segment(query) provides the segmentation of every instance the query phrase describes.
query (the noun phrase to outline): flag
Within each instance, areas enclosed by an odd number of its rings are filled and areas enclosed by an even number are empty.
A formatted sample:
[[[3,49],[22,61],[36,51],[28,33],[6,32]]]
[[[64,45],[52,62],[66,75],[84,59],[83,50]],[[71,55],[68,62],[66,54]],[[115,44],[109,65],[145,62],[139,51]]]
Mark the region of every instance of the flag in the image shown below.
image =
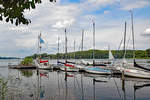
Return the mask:
[[[41,44],[45,42],[44,41],[40,36],[40,42]]]
[[[44,43],[44,41],[41,37],[41,33],[40,32],[39,39],[40,44]]]

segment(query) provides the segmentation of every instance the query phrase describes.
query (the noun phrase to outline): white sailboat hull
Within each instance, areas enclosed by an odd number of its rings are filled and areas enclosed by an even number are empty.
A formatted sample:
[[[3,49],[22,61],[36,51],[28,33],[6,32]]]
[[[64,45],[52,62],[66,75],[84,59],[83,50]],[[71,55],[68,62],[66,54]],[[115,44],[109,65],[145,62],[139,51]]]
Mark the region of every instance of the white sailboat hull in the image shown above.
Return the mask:
[[[70,72],[78,72],[78,69],[74,68],[68,68],[67,66],[65,70],[65,67],[60,67],[60,70]]]
[[[149,78],[150,80],[150,72],[146,72],[141,70],[135,69],[124,69],[124,75],[126,76],[138,78]]]
[[[40,65],[38,67],[39,69],[43,69],[47,70],[52,69],[48,66]]]
[[[45,65],[43,64],[39,64],[38,61],[35,61],[35,65],[36,65],[38,69],[43,69],[47,70],[52,69],[49,64]]]

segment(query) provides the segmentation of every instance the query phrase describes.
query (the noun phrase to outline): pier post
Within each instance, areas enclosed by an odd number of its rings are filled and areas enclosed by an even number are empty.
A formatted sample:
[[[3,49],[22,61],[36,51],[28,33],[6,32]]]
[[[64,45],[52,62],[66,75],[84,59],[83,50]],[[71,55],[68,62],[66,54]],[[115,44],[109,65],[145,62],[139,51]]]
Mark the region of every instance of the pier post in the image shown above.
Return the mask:
[[[67,69],[65,67],[65,81],[67,81]]]
[[[125,80],[124,71],[122,71],[122,80]]]
[[[122,90],[125,91],[125,80],[124,71],[122,71]]]

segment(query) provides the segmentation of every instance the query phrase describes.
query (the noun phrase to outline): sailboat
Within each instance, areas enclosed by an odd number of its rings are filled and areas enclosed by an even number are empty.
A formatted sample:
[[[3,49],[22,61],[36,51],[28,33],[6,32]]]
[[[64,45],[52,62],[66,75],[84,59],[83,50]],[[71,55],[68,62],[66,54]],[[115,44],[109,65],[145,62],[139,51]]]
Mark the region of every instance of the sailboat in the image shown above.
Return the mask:
[[[125,76],[133,77],[140,78],[149,78],[150,80],[150,72],[147,70],[143,68],[145,67],[139,66],[140,65],[136,64],[135,59],[135,49],[134,38],[134,34],[133,19],[133,14],[131,10],[131,14],[132,28],[132,33],[133,47],[133,63],[134,61],[133,65],[132,65],[125,67],[124,68],[122,72],[123,72]]]
[[[67,33],[65,28],[65,63],[61,63],[64,65],[59,68],[63,71],[70,72],[77,72],[79,70],[72,64],[68,64],[67,61]]]
[[[82,59],[81,60],[79,63],[75,63],[75,67],[80,71],[78,72],[84,72],[85,71],[85,67],[87,67],[83,64],[81,62],[85,60]],[[83,52],[83,47],[84,35],[84,30],[82,30],[82,34],[81,47],[81,52]],[[74,42],[74,53],[75,51],[75,40]],[[74,54],[74,59],[75,57],[75,52]]]
[[[110,48],[110,46],[108,46],[109,52],[108,64],[113,64],[113,62],[115,59]]]
[[[110,48],[110,46],[108,46],[108,61],[104,62],[100,62],[99,64],[96,64],[96,66],[100,66],[105,68],[108,67],[112,67],[114,63],[115,58],[114,57]]]
[[[42,60],[41,55],[41,51],[42,45],[44,42],[44,41],[41,37],[41,32],[38,36],[38,54],[40,54],[40,57],[38,59],[37,57],[35,61],[35,65],[36,65],[38,69],[43,69],[48,70],[46,69],[51,69],[49,65],[49,64],[48,60]]]
[[[112,73],[111,70],[106,69],[98,67],[99,66],[95,66],[95,23],[93,20],[93,65],[94,66],[85,68],[85,70],[87,73],[98,74],[111,74]]]
[[[68,61],[67,59],[67,63],[72,65],[77,69],[79,70],[77,71],[84,72],[84,68],[87,66],[83,63],[81,62],[85,60],[82,60],[78,62],[76,60],[76,54],[75,49],[76,45],[75,44],[75,39],[74,41],[74,61]],[[81,47],[81,51],[83,51],[83,42],[84,30],[82,30],[82,36]]]

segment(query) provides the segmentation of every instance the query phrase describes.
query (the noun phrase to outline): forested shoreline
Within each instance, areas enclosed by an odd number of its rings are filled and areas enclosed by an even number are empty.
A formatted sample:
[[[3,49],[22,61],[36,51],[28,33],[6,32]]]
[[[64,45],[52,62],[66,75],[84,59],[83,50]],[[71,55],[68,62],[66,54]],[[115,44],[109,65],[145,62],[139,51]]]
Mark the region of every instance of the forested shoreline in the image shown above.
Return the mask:
[[[93,50],[88,50],[84,51],[80,51],[72,52],[67,53],[67,58],[70,59],[91,59],[93,58],[92,55]],[[136,59],[150,59],[150,49],[146,49],[148,50],[137,50],[135,51],[135,55]],[[109,55],[109,51],[107,50],[95,50],[95,59],[108,59]],[[64,53],[51,54],[43,53],[42,55],[41,53],[41,58],[57,59],[57,57],[60,59],[64,59],[65,57]],[[112,50],[112,53],[116,59],[118,59],[123,58],[124,52],[123,50]],[[133,58],[133,50],[126,50],[126,58]],[[40,55],[36,54],[34,54],[32,55],[27,57],[30,57],[34,59],[38,57]]]

